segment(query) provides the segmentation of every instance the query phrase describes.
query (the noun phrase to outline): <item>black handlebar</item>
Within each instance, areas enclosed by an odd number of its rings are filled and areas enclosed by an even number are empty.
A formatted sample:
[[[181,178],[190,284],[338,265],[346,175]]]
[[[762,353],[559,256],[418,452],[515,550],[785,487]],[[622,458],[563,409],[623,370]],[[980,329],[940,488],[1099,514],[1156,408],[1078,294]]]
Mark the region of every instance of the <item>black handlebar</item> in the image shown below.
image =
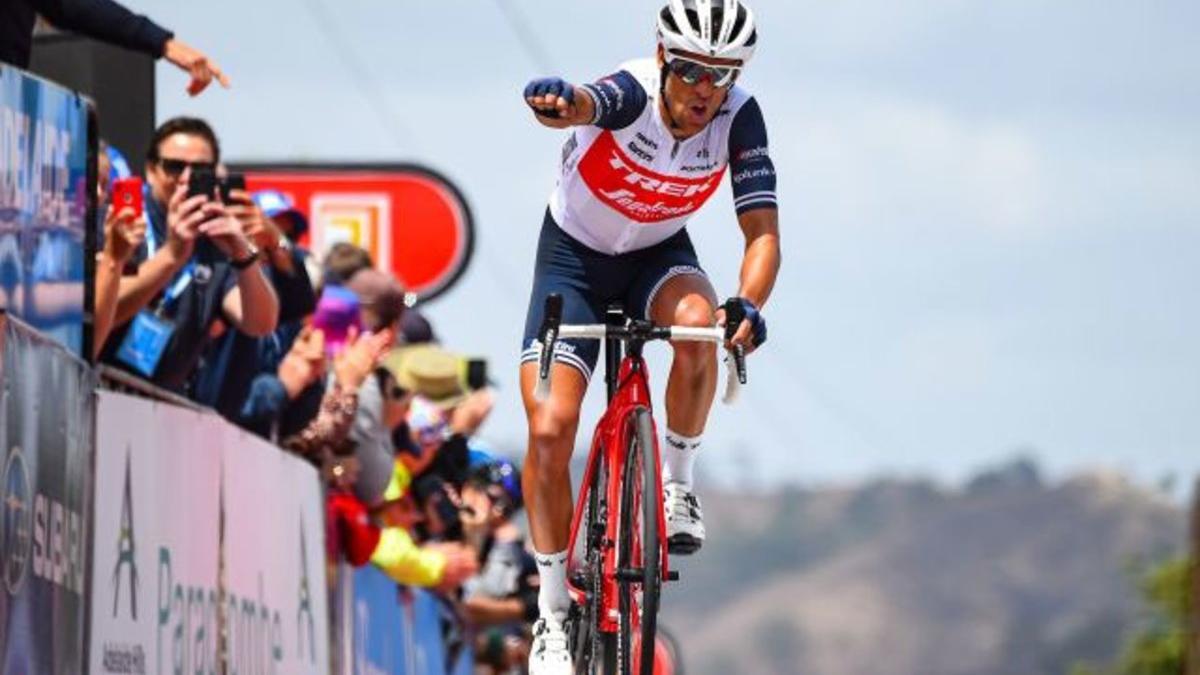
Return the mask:
[[[539,336],[542,346],[539,362],[539,379],[543,381],[548,379],[554,351],[562,321],[563,301],[561,294],[548,294],[545,300],[542,324],[539,330]],[[725,337],[728,341],[733,338],[745,317],[744,307],[738,298],[730,298],[723,305],[726,319],[725,328]],[[636,323],[632,325],[618,329],[609,328],[609,336],[627,332],[640,338],[662,339],[670,337],[670,328],[656,327],[646,322]],[[747,381],[744,349],[742,345],[735,345],[732,351],[737,377],[740,384],[745,385]]]

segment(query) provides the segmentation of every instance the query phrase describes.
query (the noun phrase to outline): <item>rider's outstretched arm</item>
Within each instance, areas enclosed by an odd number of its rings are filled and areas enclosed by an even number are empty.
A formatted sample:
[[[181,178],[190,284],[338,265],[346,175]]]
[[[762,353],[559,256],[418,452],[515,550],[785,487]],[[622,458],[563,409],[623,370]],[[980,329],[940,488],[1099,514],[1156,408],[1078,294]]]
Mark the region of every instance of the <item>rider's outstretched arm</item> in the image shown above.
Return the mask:
[[[572,126],[593,125],[608,129],[620,129],[632,123],[644,110],[647,100],[645,90],[632,74],[624,69],[595,82],[582,85],[573,85],[558,77],[539,78],[531,81],[525,88],[524,95],[527,103],[532,109],[538,121],[551,128],[564,128]]]

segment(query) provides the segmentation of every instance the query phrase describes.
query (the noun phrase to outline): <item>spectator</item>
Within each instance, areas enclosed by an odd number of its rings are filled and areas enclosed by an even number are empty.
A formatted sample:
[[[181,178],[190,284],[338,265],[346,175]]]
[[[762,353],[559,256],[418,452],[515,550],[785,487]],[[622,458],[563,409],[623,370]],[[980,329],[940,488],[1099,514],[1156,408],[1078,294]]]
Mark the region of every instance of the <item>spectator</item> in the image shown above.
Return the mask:
[[[329,462],[334,454],[347,454],[349,447],[346,441],[356,413],[357,392],[375,369],[380,359],[390,346],[392,336],[388,330],[381,333],[360,337],[352,333],[347,343],[334,359],[334,374],[322,400],[320,411],[302,431],[284,440],[282,446],[322,464]],[[295,344],[304,347],[323,348],[323,338],[320,329],[306,329]],[[313,379],[319,378],[325,369],[309,360],[317,374]]]
[[[297,250],[303,260],[308,277],[314,288],[321,286],[323,279],[321,266],[307,249],[301,247],[299,243],[308,231],[309,225],[306,217],[292,202],[287,196],[276,190],[258,190],[253,195],[255,202],[262,210],[278,227],[293,248]]]
[[[235,330],[223,330],[223,323],[219,323],[223,333],[210,346],[194,387],[193,398],[200,403],[212,407],[226,419],[264,437],[269,433],[269,426],[256,423],[262,416],[262,404],[249,398],[256,392],[252,384],[259,373],[275,373],[303,325],[303,319],[314,311],[316,299],[303,259],[303,253],[294,248],[272,218],[243,190],[235,189],[230,192],[228,211],[241,223],[244,235],[260,249],[266,273],[279,300],[279,324],[272,334],[263,338],[252,337]]]
[[[210,58],[174,37],[171,32],[159,26],[144,16],[135,14],[111,0],[5,0],[0,6],[0,60],[24,68],[28,68],[36,15],[40,14],[56,27],[80,33],[111,44],[144,53],[156,58],[163,58],[188,73],[191,79],[186,91],[193,96],[200,94],[215,78],[227,89],[230,85],[228,78]]]
[[[402,465],[396,464],[382,503],[373,511],[381,526],[378,542],[371,555],[371,561],[394,580],[402,584],[446,590],[455,589],[478,571],[478,562],[473,550],[461,543],[448,542],[418,546],[414,541],[409,529],[419,524],[423,518],[411,495],[411,476]]]
[[[523,505],[519,470],[510,461],[498,459],[484,461],[474,467],[463,489],[463,523],[467,540],[479,551],[482,562],[480,573],[464,584],[463,615],[479,630],[476,648],[477,662],[490,666],[496,672],[506,672],[519,663],[527,647],[525,626],[537,619],[538,576],[536,562],[526,549],[524,539],[513,518]]]
[[[274,371],[262,372],[253,380],[239,415],[239,423],[246,429],[273,442],[298,434],[317,414],[326,390],[325,366],[329,358],[336,357],[361,326],[358,295],[337,287],[325,288],[317,304],[317,312],[313,313],[311,329],[301,331]],[[355,395],[352,417],[358,409],[358,392],[360,382],[348,392]]]
[[[323,282],[328,285],[344,285],[353,275],[362,270],[373,268],[374,264],[368,252],[360,247],[346,242],[339,242],[331,246],[325,257],[323,265]]]
[[[356,495],[369,507],[377,506],[390,478],[394,461],[394,449],[388,411],[401,405],[404,391],[394,393],[388,385],[390,374],[383,368],[380,377],[368,382],[360,389],[358,413],[351,436],[356,445],[355,455],[361,467],[361,473],[355,485]],[[394,335],[393,328],[403,309],[403,294],[397,282],[389,276],[370,268],[354,271],[345,288],[356,293],[363,310],[363,328],[369,332],[384,331]],[[327,287],[328,292],[337,287]]]
[[[492,391],[485,389],[469,392],[463,381],[463,359],[435,345],[420,345],[395,350],[385,358],[384,364],[394,373],[398,386],[416,394],[405,420],[409,437],[396,443],[400,459],[416,476],[431,471],[459,486],[465,479],[469,440],[478,430],[490,414],[494,404]]]
[[[115,212],[109,201],[109,188],[114,175],[128,175],[128,167],[120,168],[125,160],[101,139],[97,162],[98,167],[97,196],[98,210],[104,214],[101,229],[102,249],[96,255],[93,324],[93,358],[98,355],[111,330],[116,311],[120,281],[125,264],[145,239],[145,221],[143,217],[134,218],[131,210],[127,209]]]
[[[104,248],[96,254],[93,335],[93,357],[98,356],[112,328],[116,312],[121,278],[125,265],[145,239],[146,224],[144,218],[134,216],[133,210],[127,207],[117,212],[112,205],[107,205],[104,227]]]
[[[327,284],[337,285],[346,284],[356,274],[362,270],[373,268],[374,264],[368,252],[360,247],[344,242],[339,242],[331,247],[325,258],[323,265],[323,281]],[[400,331],[399,340],[401,344],[412,345],[438,341],[431,324],[420,312],[408,306],[407,298],[404,303],[407,309],[400,314]]]
[[[361,304],[364,325],[368,331],[376,331],[386,328],[395,328],[402,314],[405,310],[403,289],[393,277],[372,268],[367,268],[354,273],[344,285],[357,295]]]
[[[258,262],[258,250],[245,236],[239,223],[213,195],[186,196],[191,170],[214,171],[219,158],[219,145],[213,129],[201,119],[181,117],[169,120],[156,130],[147,153],[145,214],[148,222],[146,244],[133,258],[140,265],[136,276],[122,279],[115,322],[122,325],[112,335],[102,354],[106,362],[132,371],[168,389],[182,393],[199,360],[214,322],[221,319],[250,336],[265,336],[275,329],[280,305]]]
[[[437,342],[437,338],[428,319],[414,308],[410,308],[401,314],[400,323],[400,342],[405,345],[416,345]]]

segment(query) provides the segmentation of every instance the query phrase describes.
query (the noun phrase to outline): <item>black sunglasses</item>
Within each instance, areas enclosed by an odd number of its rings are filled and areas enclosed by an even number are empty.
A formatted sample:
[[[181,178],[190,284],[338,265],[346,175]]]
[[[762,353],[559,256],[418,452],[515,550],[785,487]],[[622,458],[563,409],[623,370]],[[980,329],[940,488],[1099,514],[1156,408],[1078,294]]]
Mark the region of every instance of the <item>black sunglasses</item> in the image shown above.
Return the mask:
[[[669,70],[689,86],[697,84],[705,77],[709,77],[715,87],[723,87],[731,84],[741,68],[735,67],[718,67],[710,66],[686,59],[675,55],[667,64]]]
[[[204,171],[211,172],[215,171],[216,165],[212,162],[191,162],[177,159],[161,158],[156,161],[166,175],[173,177],[177,177],[182,174],[185,169],[190,167],[194,173],[198,171]]]

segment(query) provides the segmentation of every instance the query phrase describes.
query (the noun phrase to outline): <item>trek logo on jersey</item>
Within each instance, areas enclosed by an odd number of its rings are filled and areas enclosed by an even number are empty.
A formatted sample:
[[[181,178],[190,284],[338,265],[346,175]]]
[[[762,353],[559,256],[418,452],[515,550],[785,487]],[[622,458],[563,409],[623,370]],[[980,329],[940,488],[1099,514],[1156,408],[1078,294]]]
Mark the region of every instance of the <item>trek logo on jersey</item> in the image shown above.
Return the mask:
[[[611,131],[605,131],[591,146],[579,164],[580,175],[593,194],[604,203],[636,222],[653,223],[685,216],[697,210],[713,194],[724,173],[724,167],[711,175],[694,178],[661,175],[639,164],[622,151]]]

